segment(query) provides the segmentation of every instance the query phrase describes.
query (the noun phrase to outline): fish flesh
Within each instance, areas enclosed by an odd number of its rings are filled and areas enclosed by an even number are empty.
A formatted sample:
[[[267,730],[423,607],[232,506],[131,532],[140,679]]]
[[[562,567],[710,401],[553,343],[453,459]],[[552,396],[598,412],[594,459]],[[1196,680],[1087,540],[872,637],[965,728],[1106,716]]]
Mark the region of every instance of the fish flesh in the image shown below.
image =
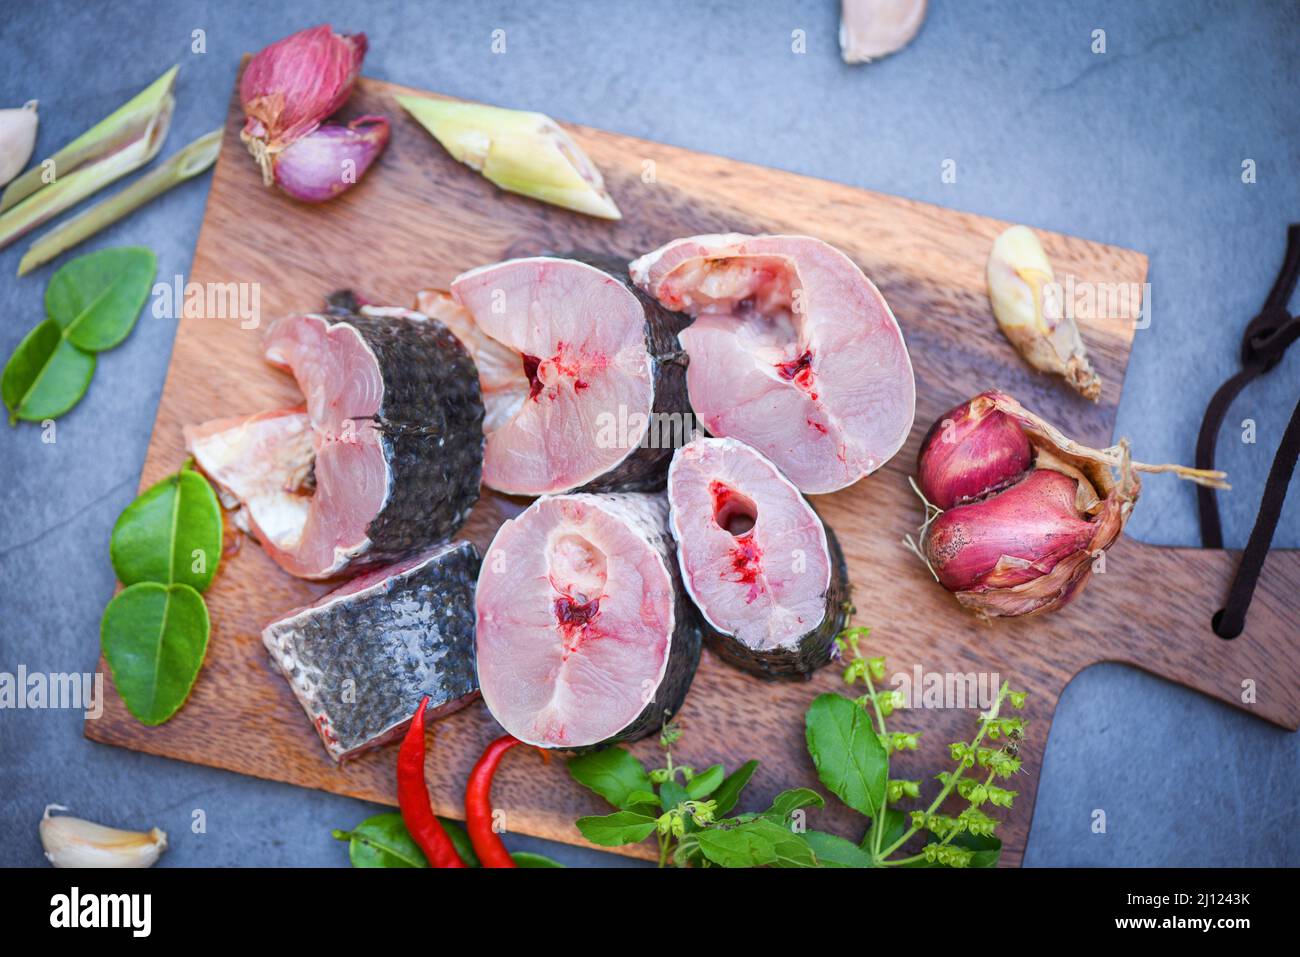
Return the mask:
[[[476,699],[478,688],[474,664],[473,594],[480,563],[476,549],[469,542],[455,541],[387,568],[372,568],[308,607],[296,610],[266,627],[262,638],[275,668],[284,676],[314,726],[331,758],[340,762],[401,735],[423,696],[430,697],[429,715],[443,717]]]
[[[678,336],[689,357],[687,383],[691,408],[711,435],[737,437],[766,456],[805,494],[828,493],[848,486],[881,467],[899,450],[912,428],[915,406],[915,384],[910,359],[895,317],[878,289],[846,255],[822,241],[807,236],[718,234],[678,239],[630,263],[632,281],[668,308],[686,312],[696,320]]]
[[[640,493],[604,494],[581,493],[542,497],[520,515],[502,525],[485,555],[476,590],[476,659],[484,702],[504,729],[522,741],[544,748],[579,749],[616,741],[633,740],[659,729],[681,706],[699,663],[701,623],[682,585],[668,528],[668,506],[664,496]]]
[[[708,626],[704,634],[709,647],[729,663],[766,678],[807,676],[831,659],[836,634],[846,625],[849,608],[849,585],[845,560],[835,536],[791,482],[760,453],[736,439],[700,437],[676,452],[668,475],[670,522],[685,586]]]
[[[325,313],[296,315],[280,319],[269,329],[263,350],[266,361],[293,374],[306,400],[302,407],[214,421],[184,428],[186,443],[197,464],[217,486],[225,502],[242,506],[236,522],[256,537],[273,559],[290,574],[317,580],[399,560],[449,538],[463,523],[478,498],[483,445],[483,407],[475,364],[458,339],[441,322],[402,308],[363,306],[347,294],[334,295]]]
[[[665,309],[630,284],[599,267],[624,271],[618,261],[542,256],[507,261],[470,270],[454,279],[449,292],[427,291],[419,295],[418,306],[451,327],[477,361],[486,411],[483,483],[503,493],[532,496],[573,491],[649,491],[662,489],[666,467],[674,448],[684,442],[691,426],[685,381],[685,355],[676,337],[686,318]]]

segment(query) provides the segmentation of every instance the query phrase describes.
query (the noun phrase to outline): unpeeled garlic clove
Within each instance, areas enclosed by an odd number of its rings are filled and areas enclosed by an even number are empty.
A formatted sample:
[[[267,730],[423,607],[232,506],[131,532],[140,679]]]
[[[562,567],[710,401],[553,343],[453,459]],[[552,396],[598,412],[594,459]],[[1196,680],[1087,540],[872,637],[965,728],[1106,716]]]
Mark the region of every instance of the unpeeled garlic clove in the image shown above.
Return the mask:
[[[926,16],[927,0],[842,0],[841,19],[839,38],[842,58],[847,64],[867,63],[893,53],[910,43],[919,31]]]
[[[1102,381],[1092,367],[1073,317],[1066,314],[1060,287],[1055,280],[1053,269],[1036,234],[1027,227],[1016,225],[1008,228],[995,239],[987,264],[987,280],[993,312],[1002,332],[1034,369],[1063,376],[1069,385],[1088,399],[1099,401]]]
[[[51,816],[51,810],[66,811],[64,806],[52,804],[46,806],[39,827],[40,838],[47,858],[55,868],[140,868],[152,866],[167,847],[167,834],[156,827],[147,832],[136,832],[111,828],[72,816]]]
[[[0,110],[0,187],[4,186],[22,171],[33,153],[39,121],[37,109],[38,101],[30,100],[23,107]]]

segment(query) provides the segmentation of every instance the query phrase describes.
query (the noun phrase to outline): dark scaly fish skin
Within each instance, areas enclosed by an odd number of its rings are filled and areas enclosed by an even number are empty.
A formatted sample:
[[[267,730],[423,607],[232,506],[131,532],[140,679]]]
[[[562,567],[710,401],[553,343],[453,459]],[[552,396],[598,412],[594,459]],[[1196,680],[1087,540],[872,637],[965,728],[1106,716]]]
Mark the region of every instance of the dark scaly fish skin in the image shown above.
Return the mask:
[[[667,665],[663,678],[652,699],[634,721],[615,735],[592,748],[574,749],[580,752],[606,746],[618,742],[630,742],[659,731],[666,722],[680,711],[699,664],[705,626],[683,583],[676,555],[676,547],[669,528],[667,499],[658,495],[609,495],[596,493],[593,498],[610,501],[621,501],[636,514],[629,515],[625,508],[619,511],[632,521],[642,535],[663,558],[671,579],[674,597],[674,626]]]
[[[687,356],[676,335],[693,321],[690,316],[668,310],[633,284],[627,274],[627,264],[617,258],[583,253],[555,253],[550,255],[577,260],[601,270],[619,281],[635,295],[645,311],[646,345],[652,367],[654,394],[650,429],[645,440],[614,468],[577,490],[581,492],[660,491],[665,487],[668,465],[676,446],[690,441],[687,425],[692,419],[686,385]]]
[[[262,634],[274,667],[286,678],[333,759],[340,762],[401,735],[423,694],[429,695],[431,715],[440,717],[471,702],[479,693],[474,662],[474,590],[480,562],[475,546],[464,541],[445,544],[427,555],[389,570],[373,570],[376,581],[351,594],[325,596],[317,606],[301,609],[268,626]]]
[[[730,665],[767,679],[809,679],[813,672],[827,664],[834,654],[836,635],[846,627],[851,613],[850,590],[846,560],[838,540],[830,526],[824,523],[831,563],[831,581],[826,595],[827,611],[820,625],[802,636],[794,649],[757,650],[748,647],[735,637],[722,634],[704,622],[705,639],[711,651]]]
[[[385,392],[374,422],[391,472],[387,501],[368,529],[370,548],[349,566],[353,569],[392,563],[455,533],[467,518],[479,496],[484,442],[482,427],[484,412],[475,363],[458,339],[438,320],[390,315],[347,314],[341,311],[358,301],[349,291],[327,298],[330,322],[344,322],[356,329],[378,360]]]

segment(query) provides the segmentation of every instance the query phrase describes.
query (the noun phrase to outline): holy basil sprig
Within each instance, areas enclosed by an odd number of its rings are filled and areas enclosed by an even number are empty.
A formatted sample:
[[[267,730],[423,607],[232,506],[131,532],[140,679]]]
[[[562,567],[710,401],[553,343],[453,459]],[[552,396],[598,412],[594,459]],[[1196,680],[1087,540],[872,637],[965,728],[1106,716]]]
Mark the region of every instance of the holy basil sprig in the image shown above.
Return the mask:
[[[805,716],[807,746],[822,785],[841,801],[869,820],[861,842],[806,828],[806,809],[825,806],[822,795],[802,786],[780,792],[765,812],[732,814],[759,762],[750,761],[728,775],[721,764],[700,771],[674,762],[672,748],[682,732],[670,723],[659,737],[665,764],[649,771],[626,748],[612,747],[570,759],[570,775],[619,809],[611,814],[579,818],[577,827],[591,843],[612,847],[656,839],[660,866],[989,867],[997,863],[1002,844],[995,835],[998,821],[988,809],[1011,807],[1017,792],[998,784],[1020,771],[1018,748],[1024,734],[1024,720],[1002,714],[1004,705],[1022,709],[1026,695],[1003,684],[989,710],[980,714],[973,738],[949,746],[955,769],[937,774],[940,790],[926,806],[904,811],[899,805],[921,799],[921,781],[889,776],[892,757],[918,748],[920,733],[888,728],[886,721],[903,702],[898,692],[876,688],[886,677],[883,657],[864,657],[860,646],[870,629],[856,628],[840,633],[835,642],[846,663],[843,678],[848,685],[864,684],[866,693],[855,699],[829,692],[814,699]],[[958,814],[947,814],[941,809],[954,794],[966,805]]]
[[[1024,738],[1025,720],[1002,714],[1004,704],[1020,711],[1027,696],[1003,683],[988,711],[980,713],[973,739],[951,743],[948,750],[956,768],[935,776],[942,788],[924,808],[902,812],[893,805],[920,797],[921,781],[888,777],[890,759],[899,752],[917,749],[919,732],[889,731],[886,720],[902,702],[900,692],[876,689],[886,676],[884,657],[865,657],[860,643],[871,631],[863,627],[843,631],[836,640],[840,654],[849,657],[843,676],[847,685],[864,684],[866,693],[850,703],[876,733],[845,737],[843,696],[832,694],[819,696],[810,708],[806,722],[808,742],[822,783],[837,794],[867,792],[865,806],[845,800],[874,821],[860,845],[875,866],[994,866],[1002,845],[995,835],[999,821],[984,808],[1011,808],[1018,792],[998,785],[1020,771],[1019,742]],[[944,814],[941,808],[954,792],[966,806],[956,815]],[[916,853],[903,853],[903,847],[919,834],[927,840]],[[818,761],[819,752],[834,758]],[[879,768],[883,762],[883,788]]]
[[[173,716],[188,698],[205,657],[211,623],[201,594],[211,583],[219,564],[222,541],[222,518],[219,503],[209,483],[187,463],[180,471],[154,484],[125,509],[115,525],[109,549],[114,568],[125,587],[108,605],[101,620],[101,649],[113,675],[114,684],[130,712],[145,725],[159,725]]]

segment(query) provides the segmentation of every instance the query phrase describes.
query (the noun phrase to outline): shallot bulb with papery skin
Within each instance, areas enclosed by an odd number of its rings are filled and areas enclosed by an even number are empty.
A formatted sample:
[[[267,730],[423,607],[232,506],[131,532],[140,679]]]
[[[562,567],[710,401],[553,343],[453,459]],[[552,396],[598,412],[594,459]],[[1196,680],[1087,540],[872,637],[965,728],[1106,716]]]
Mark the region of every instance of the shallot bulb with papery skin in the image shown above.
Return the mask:
[[[1015,617],[1057,610],[1070,602],[1090,579],[1096,558],[1118,540],[1141,490],[1137,472],[1169,472],[1210,487],[1227,488],[1224,473],[1133,462],[1127,440],[1107,449],[1093,449],[1073,441],[1008,395],[990,390],[942,415],[923,442],[918,461],[918,489],[928,506],[919,546],[908,540],[941,584],[982,618]]]
[[[390,135],[389,123],[383,116],[363,116],[346,125],[325,124],[298,140],[274,158],[272,164],[275,183],[292,197],[306,203],[320,203],[339,195],[358,181],[387,145]]]
[[[272,160],[274,156],[314,130],[346,103],[356,82],[368,46],[365,34],[336,34],[327,23],[296,33],[266,47],[250,60],[240,80],[240,100],[246,117],[241,139],[262,168],[264,181],[268,186],[273,182]]]

